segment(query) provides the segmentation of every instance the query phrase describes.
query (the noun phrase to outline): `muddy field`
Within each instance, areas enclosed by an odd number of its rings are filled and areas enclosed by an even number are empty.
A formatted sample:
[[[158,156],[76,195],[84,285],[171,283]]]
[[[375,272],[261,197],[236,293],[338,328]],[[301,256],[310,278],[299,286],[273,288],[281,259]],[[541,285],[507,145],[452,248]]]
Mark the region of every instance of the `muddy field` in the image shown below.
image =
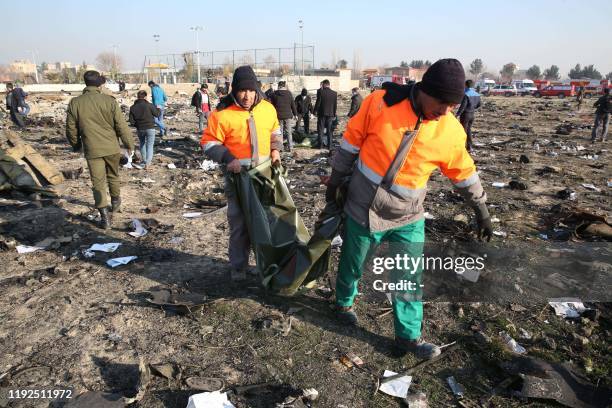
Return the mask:
[[[186,96],[171,96],[166,122],[170,135],[158,143],[152,171],[121,169],[123,212],[114,216],[112,231],[97,229],[86,161],[66,144],[62,117],[68,95],[32,96],[32,127],[19,135],[62,170],[76,176],[60,185],[60,199],[31,202],[19,194],[0,197],[0,376],[2,387],[73,387],[76,393],[99,391],[136,399],[132,406],[185,408],[189,395],[197,393],[185,380],[195,376],[222,379],[224,389],[263,383],[271,384],[229,397],[237,407],[271,407],[312,387],[320,394],[313,407],[402,407],[403,401],[376,391],[377,380],[384,369],[400,372],[418,364],[413,357],[395,358],[391,352],[394,326],[385,301],[358,300],[359,328],[348,328],[336,322],[331,309],[338,253],[335,249],[332,271],[321,281],[319,289],[288,300],[265,295],[255,275],[239,285],[230,281],[227,254],[228,225],[225,217],[221,170],[199,168],[203,159],[196,139],[197,120]],[[495,229],[494,245],[516,245],[528,255],[560,242],[606,242],[587,225],[598,217],[609,217],[611,209],[610,142],[590,144],[591,100],[578,111],[573,100],[489,97],[475,120],[475,158],[487,193]],[[438,344],[459,343],[444,358],[414,371],[410,391],[426,393],[430,407],[459,406],[558,406],[549,401],[519,398],[512,393],[521,386],[495,387],[511,376],[502,364],[512,359],[499,340],[499,331],[506,331],[527,349],[527,355],[553,363],[568,363],[597,388],[612,387],[612,359],[609,352],[612,310],[607,303],[589,304],[598,312],[573,320],[560,317],[545,303],[524,303],[517,291],[515,303],[466,303],[430,302],[425,305],[424,338]],[[293,197],[310,231],[325,200],[319,175],[329,172],[327,151],[298,147],[292,156],[283,156]],[[428,239],[438,243],[448,239],[475,240],[470,231],[472,212],[461,205],[447,180],[438,173],[431,178],[425,209],[432,216],[426,222]],[[205,305],[189,314],[150,303],[148,292],[160,288],[201,297]],[[16,245],[32,245],[48,237],[62,240],[34,253],[17,254]],[[84,251],[94,243],[122,243],[114,253],[97,252],[90,258]],[[148,228],[148,234],[140,238],[129,236],[131,219],[140,219]],[[454,397],[445,379],[452,375],[466,390],[461,402]],[[108,258],[138,256],[132,263],[112,269],[105,264]],[[364,360],[365,366],[348,368],[342,358],[349,351]],[[345,128],[349,101],[342,98],[338,134]],[[20,401],[8,406],[49,406],[49,401]],[[134,98],[132,94],[118,99],[128,107]],[[511,183],[513,187],[493,188],[492,182]],[[190,212],[204,213],[196,218],[183,217]]]

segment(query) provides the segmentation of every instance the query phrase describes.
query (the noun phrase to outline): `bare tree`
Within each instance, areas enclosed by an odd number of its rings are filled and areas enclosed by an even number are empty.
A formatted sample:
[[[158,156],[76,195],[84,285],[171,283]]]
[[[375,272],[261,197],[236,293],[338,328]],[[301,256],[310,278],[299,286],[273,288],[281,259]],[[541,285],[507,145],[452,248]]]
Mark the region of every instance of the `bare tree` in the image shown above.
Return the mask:
[[[513,63],[508,63],[503,66],[501,71],[500,72],[501,75],[503,80],[510,81],[512,78],[517,69],[517,65]]]
[[[96,63],[100,69],[104,72],[117,73],[122,69],[123,65],[123,61],[121,57],[112,52],[101,52],[96,58]]]
[[[478,59],[473,60],[470,65],[470,73],[474,75],[477,79],[480,73],[483,72],[484,67],[483,63],[481,59],[477,58]]]
[[[348,66],[348,62],[346,60],[342,59],[337,63],[336,67],[340,69],[346,69]]]

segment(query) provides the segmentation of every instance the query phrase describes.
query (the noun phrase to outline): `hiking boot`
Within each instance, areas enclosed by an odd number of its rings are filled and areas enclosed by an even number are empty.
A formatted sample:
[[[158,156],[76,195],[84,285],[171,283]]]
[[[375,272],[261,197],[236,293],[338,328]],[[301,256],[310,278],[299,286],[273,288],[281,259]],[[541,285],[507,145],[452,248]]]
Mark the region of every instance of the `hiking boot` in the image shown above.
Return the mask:
[[[103,207],[105,208],[100,208],[99,211],[101,217],[100,224],[100,228],[105,229],[110,229],[111,227],[111,217],[110,215],[107,207]]]
[[[237,282],[246,280],[247,276],[246,275],[246,268],[231,268],[230,275],[232,281]]]
[[[355,326],[358,322],[358,318],[352,306],[336,306],[336,314],[338,318],[342,323]]]
[[[119,197],[111,197],[111,203],[112,209],[110,210],[114,213],[117,212],[121,212],[121,198]]]
[[[434,344],[425,342],[419,339],[415,340],[411,340],[397,337],[395,339],[395,347],[397,352],[402,356],[408,353],[414,354],[417,358],[429,360],[441,354],[441,350],[440,347]]]

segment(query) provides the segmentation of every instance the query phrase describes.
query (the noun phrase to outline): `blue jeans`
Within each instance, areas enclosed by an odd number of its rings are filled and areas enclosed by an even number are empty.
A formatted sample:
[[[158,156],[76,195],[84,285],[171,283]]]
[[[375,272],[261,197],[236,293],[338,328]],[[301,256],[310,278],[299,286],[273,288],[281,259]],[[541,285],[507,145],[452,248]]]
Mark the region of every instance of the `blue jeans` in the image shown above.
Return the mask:
[[[157,107],[160,111],[160,115],[159,116],[155,118],[155,124],[159,127],[160,131],[160,133],[162,136],[166,134],[167,133],[163,119],[165,107],[161,105],[157,105]]]
[[[148,165],[151,163],[153,156],[153,152],[155,137],[155,129],[144,129],[136,131],[138,134],[140,150],[142,158],[146,165]]]

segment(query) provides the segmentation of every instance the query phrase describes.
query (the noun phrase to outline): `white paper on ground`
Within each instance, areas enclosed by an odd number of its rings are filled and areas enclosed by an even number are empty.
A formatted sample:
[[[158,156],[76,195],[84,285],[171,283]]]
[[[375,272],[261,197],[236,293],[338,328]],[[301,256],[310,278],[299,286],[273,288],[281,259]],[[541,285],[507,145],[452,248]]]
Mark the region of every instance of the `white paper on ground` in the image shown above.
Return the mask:
[[[435,216],[429,213],[430,212],[425,212],[424,214],[424,218],[430,220],[436,219],[435,218]]]
[[[188,218],[196,218],[201,216],[204,214],[201,212],[191,212],[187,213],[183,213],[183,217]]]
[[[17,247],[16,245],[16,249],[19,254],[28,253],[34,252],[40,250],[45,249],[45,247],[37,246],[18,245]]]
[[[581,184],[584,188],[597,192],[601,192],[601,189],[598,188],[592,184],[583,183]]]
[[[112,268],[114,268],[120,265],[125,265],[134,260],[137,259],[137,256],[125,256],[127,257],[122,257],[109,259],[109,260],[105,263]]]
[[[176,169],[176,165],[174,163],[170,163],[166,166],[170,169]]]
[[[555,315],[570,318],[575,318],[579,317],[582,313],[588,310],[584,305],[579,299],[565,299],[565,301],[559,299],[550,299],[549,304],[555,311]]]
[[[131,223],[134,230],[135,231],[129,232],[129,235],[136,237],[141,237],[147,234],[148,230],[144,227],[141,221],[137,219],[133,219]]]
[[[189,398],[187,408],[235,408],[235,406],[229,401],[227,397],[227,393],[222,393],[218,391],[213,392],[208,392],[191,395]]]
[[[122,244],[120,243],[107,243],[103,244],[94,244],[87,250],[90,251],[111,252],[113,252]]]
[[[386,383],[385,383],[380,386],[379,390],[389,395],[401,398],[406,398],[408,393],[412,378],[411,376],[404,376]],[[389,377],[398,374],[392,371],[385,370],[383,376],[384,377]]]
[[[200,168],[203,170],[208,171],[213,170],[219,167],[219,165],[215,162],[211,160],[205,160],[200,164]]]
[[[502,182],[493,182],[492,185],[493,187],[502,188],[506,187],[507,185],[506,183]]]

